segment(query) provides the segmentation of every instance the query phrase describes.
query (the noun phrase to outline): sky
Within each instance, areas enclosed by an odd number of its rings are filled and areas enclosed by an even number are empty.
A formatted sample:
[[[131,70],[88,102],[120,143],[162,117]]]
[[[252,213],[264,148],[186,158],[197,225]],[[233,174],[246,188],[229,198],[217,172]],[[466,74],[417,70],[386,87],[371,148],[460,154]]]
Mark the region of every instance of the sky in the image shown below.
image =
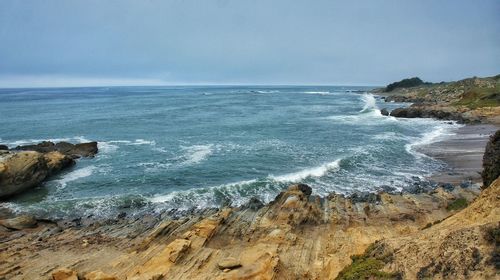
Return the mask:
[[[234,84],[287,85],[384,85],[403,78],[418,76],[424,80],[434,82],[456,80],[472,76],[489,76],[500,74],[500,0],[469,1],[455,0],[356,0],[350,1],[314,0],[97,0],[0,0],[0,87],[86,86],[127,85],[197,85]]]

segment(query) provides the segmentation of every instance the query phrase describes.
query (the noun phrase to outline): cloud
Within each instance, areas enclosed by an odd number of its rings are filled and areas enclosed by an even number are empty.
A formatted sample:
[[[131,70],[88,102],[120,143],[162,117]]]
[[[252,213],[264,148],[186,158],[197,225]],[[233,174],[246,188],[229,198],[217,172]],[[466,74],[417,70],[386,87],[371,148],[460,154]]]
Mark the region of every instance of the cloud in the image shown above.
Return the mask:
[[[498,74],[500,70],[500,19],[497,14],[500,4],[497,0],[473,1],[452,0],[442,1],[421,0],[417,1],[382,0],[378,1],[287,1],[242,0],[236,1],[154,0],[146,1],[124,0],[119,1],[79,0],[65,1],[5,0],[0,3],[0,75],[14,77],[12,81],[3,80],[4,84],[22,84],[20,76],[27,83],[34,84],[48,76],[61,77],[54,80],[54,84],[76,84],[76,77],[84,82],[115,82],[134,83],[144,80],[151,83],[188,84],[383,84],[409,76],[417,76],[430,81],[452,80],[474,75],[482,76]]]

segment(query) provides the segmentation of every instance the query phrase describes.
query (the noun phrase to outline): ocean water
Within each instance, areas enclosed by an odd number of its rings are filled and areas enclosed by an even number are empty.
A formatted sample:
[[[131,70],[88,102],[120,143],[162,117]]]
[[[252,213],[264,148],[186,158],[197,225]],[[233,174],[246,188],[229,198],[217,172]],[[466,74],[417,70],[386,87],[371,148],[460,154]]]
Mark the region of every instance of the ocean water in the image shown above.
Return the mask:
[[[87,215],[115,215],[120,212],[162,211],[199,209],[230,204],[236,206],[244,204],[253,196],[267,203],[290,184],[300,182],[310,184],[314,194],[324,196],[332,192],[348,194],[357,191],[375,191],[385,184],[402,190],[419,177],[425,177],[444,168],[444,164],[418,152],[418,146],[425,145],[451,135],[458,125],[427,119],[400,119],[382,116],[379,109],[401,107],[409,104],[388,103],[366,92],[370,88],[356,87],[214,87],[121,87],[99,88],[15,89],[0,89],[0,142],[12,148],[18,145],[39,142],[43,140],[79,142],[99,141],[99,152],[96,158],[79,160],[73,168],[52,178],[40,187],[2,203],[15,210],[34,213],[39,216],[60,217]]]

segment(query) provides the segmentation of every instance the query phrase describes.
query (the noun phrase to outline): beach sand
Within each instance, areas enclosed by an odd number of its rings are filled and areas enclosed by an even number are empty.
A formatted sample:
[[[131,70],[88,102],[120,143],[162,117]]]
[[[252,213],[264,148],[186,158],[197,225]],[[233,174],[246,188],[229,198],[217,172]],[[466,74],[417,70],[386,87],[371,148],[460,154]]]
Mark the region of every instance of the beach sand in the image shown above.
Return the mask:
[[[490,135],[500,128],[499,126],[484,124],[479,125],[467,125],[458,129],[453,136],[445,140],[433,143],[429,145],[421,147],[419,151],[427,155],[440,160],[446,163],[448,167],[444,170],[431,176],[429,179],[438,182],[443,182],[447,183],[458,184],[464,181],[471,181],[474,183],[482,183],[481,175],[483,154]]]

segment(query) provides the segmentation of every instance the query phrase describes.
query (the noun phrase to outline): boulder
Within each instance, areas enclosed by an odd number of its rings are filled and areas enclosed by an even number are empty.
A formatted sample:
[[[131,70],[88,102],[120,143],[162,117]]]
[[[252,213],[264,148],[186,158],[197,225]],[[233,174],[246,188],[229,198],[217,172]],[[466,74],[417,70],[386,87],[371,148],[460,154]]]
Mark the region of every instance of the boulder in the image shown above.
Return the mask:
[[[8,150],[9,149],[8,146],[0,144],[0,150]]]
[[[0,220],[0,225],[6,228],[14,230],[19,230],[27,228],[33,228],[37,226],[37,221],[32,216],[26,215],[23,215],[10,219]]]
[[[381,109],[381,114],[384,116],[389,116],[389,112],[386,108],[382,108],[384,109]]]
[[[217,265],[220,270],[231,269],[229,270],[233,269],[238,268],[242,266],[240,262],[236,259],[231,257],[223,259],[224,260],[219,261]]]
[[[78,280],[78,276],[76,271],[68,269],[69,268],[62,268],[55,270],[52,274],[52,280]]]
[[[4,159],[0,164],[0,198],[16,194],[33,187],[39,184],[48,176],[49,172],[45,158],[42,153],[34,152],[22,152],[18,153],[12,154]]]
[[[497,130],[495,134],[491,136],[489,141],[486,146],[484,155],[483,156],[483,170],[481,174],[482,176],[484,188],[485,187],[489,186],[495,179],[499,177],[500,173],[500,130]]]
[[[52,152],[45,154],[33,151],[25,151],[21,152],[9,152],[0,163],[0,198],[4,198],[10,196],[20,193],[26,190],[37,186],[49,176],[58,172],[74,164],[74,160],[70,157],[57,152]]]
[[[14,150],[35,151],[42,153],[47,153],[56,151],[68,156],[75,158],[84,157],[94,157],[98,150],[97,142],[90,142],[86,143],[72,144],[67,142],[63,142],[55,143],[48,141],[44,141],[38,144],[32,145],[17,146]]]

